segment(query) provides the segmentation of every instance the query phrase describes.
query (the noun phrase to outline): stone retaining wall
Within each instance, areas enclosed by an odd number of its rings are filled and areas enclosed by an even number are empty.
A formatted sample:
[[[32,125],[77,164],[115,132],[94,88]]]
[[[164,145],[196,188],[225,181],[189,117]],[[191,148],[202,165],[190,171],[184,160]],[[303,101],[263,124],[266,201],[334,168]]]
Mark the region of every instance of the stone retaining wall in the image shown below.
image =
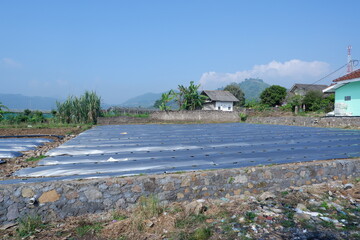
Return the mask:
[[[150,114],[149,118],[139,118],[126,116],[112,117],[99,117],[97,124],[102,125],[130,124],[156,123],[163,122],[199,122],[203,123],[222,122],[240,122],[239,112],[208,111],[198,110],[196,111],[157,111]]]
[[[348,128],[346,127],[353,128],[360,128],[360,117],[307,117],[296,116],[292,117],[248,117],[246,121],[248,123],[276,124],[281,125],[294,125],[298,126],[317,127],[331,127]]]
[[[154,194],[164,203],[175,201],[191,200],[202,198],[214,198],[234,196],[244,194],[260,193],[264,191],[278,191],[293,186],[299,186],[333,180],[352,178],[360,176],[360,159],[353,159],[349,160],[343,160],[325,161],[296,164],[256,167],[210,171],[203,171],[186,173],[142,176],[91,180],[65,181],[23,184],[0,185],[0,224],[3,224],[16,221],[19,217],[29,214],[39,214],[46,220],[62,218],[90,213],[96,213],[121,208],[126,209],[135,205],[140,196]]]
[[[150,118],[128,117],[130,116],[118,116],[116,117],[101,117],[97,118],[97,124],[100,125],[110,125],[127,124],[131,123],[134,124],[139,124],[148,123],[152,122]]]
[[[163,121],[188,121],[213,122],[239,122],[240,120],[239,113],[235,111],[231,112],[215,111],[211,111],[200,110],[196,111],[169,111],[165,112],[165,111],[151,113],[151,119]]]

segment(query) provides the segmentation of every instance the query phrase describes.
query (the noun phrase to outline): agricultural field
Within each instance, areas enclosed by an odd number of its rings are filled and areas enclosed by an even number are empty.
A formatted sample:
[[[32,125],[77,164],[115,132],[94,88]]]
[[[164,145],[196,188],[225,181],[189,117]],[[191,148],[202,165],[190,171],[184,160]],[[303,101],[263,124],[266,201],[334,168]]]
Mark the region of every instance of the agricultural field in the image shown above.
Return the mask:
[[[99,126],[93,128],[68,141],[64,144],[47,152],[46,157],[40,160],[35,168],[21,169],[13,174],[27,182],[38,181],[30,178],[41,177],[41,181],[78,179],[83,178],[125,176],[143,174],[156,174],[187,171],[233,168],[323,160],[360,157],[360,132],[355,130],[349,130],[272,125],[262,125],[239,123],[231,123],[227,124],[205,124],[157,125],[153,124],[143,125],[121,125]]]
[[[140,175],[240,167],[294,163],[302,161],[329,160],[336,158],[359,158],[360,131],[336,129],[260,125],[239,123],[229,124],[189,124],[98,126],[84,132],[90,126],[44,129],[0,129],[1,135],[28,135],[37,134],[64,135],[64,139],[57,138],[34,151],[25,152],[24,156],[8,160],[8,163],[2,165],[3,182],[20,182],[24,179],[39,181],[55,180],[59,177],[73,179],[72,175],[66,174],[66,169],[72,166],[79,170],[80,178],[99,176],[108,177],[127,175]],[[1,239],[118,239],[187,239],[191,240],[224,239],[359,239],[360,205],[360,180],[355,178],[342,181],[330,181],[326,183],[301,187],[292,187],[276,193],[249,194],[215,199],[196,199],[189,201],[163,204],[159,202],[156,196],[141,197],[133,209],[123,210],[115,208],[111,211],[95,215],[87,215],[67,218],[61,221],[42,221],[41,217],[34,215],[23,216],[13,225],[4,226],[0,233]],[[51,174],[56,168],[62,168],[65,174],[61,176]],[[82,169],[86,170],[87,175],[81,173]],[[73,173],[75,169],[67,169]],[[45,175],[35,175],[40,172]]]

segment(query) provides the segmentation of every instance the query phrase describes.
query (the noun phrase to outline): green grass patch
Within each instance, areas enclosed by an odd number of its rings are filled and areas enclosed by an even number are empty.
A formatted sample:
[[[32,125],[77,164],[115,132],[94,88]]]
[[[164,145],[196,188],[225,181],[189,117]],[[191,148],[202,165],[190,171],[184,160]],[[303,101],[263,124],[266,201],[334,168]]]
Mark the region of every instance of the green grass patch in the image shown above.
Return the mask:
[[[281,223],[282,226],[287,228],[291,227],[294,227],[295,225],[294,221],[292,220],[282,220]]]
[[[256,216],[257,215],[253,212],[249,211],[245,213],[245,218],[247,222],[253,222]]]
[[[323,221],[319,223],[321,224],[319,225],[321,225],[326,228],[331,228],[331,229],[335,228],[335,226],[333,222]]]
[[[28,237],[34,234],[37,229],[43,229],[45,226],[42,221],[41,217],[38,215],[27,215],[27,216],[20,218],[18,222],[19,222],[19,225],[17,231],[19,237],[24,238]]]
[[[235,181],[235,178],[234,177],[230,177],[228,180],[228,183],[231,184]]]
[[[25,160],[27,162],[31,162],[38,161],[46,157],[47,156],[41,155],[37,157],[31,157]]]
[[[192,214],[188,216],[189,217],[179,219],[175,222],[175,226],[176,228],[180,228],[182,229],[187,228],[196,224],[203,223],[208,218],[204,215],[202,214],[194,215],[196,214]]]
[[[290,193],[288,191],[284,191],[282,192],[281,193],[282,197],[284,197]]]
[[[120,221],[124,220],[128,218],[127,216],[117,211],[114,211],[112,214],[112,219],[115,220]]]
[[[211,237],[211,232],[210,228],[202,227],[197,229],[190,235],[189,240],[205,240]]]
[[[76,228],[76,234],[80,237],[82,237],[89,234],[91,235],[95,235],[103,229],[103,227],[101,223],[81,223],[81,225],[80,226]]]

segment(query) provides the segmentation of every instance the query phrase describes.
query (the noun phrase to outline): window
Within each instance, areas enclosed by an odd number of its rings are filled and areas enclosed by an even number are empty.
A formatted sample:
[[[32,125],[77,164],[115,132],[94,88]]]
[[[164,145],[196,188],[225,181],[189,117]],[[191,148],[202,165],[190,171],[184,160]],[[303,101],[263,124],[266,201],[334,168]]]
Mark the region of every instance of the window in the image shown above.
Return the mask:
[[[343,100],[347,101],[351,101],[351,96],[345,96],[345,99]]]

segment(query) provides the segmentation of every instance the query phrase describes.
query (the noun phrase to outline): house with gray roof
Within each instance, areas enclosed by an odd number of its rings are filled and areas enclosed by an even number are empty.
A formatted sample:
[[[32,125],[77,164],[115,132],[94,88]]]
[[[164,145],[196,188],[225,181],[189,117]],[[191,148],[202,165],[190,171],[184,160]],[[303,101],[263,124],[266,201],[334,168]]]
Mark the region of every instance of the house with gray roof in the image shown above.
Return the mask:
[[[296,95],[298,95],[305,96],[307,92],[312,91],[318,91],[322,92],[322,91],[329,86],[325,85],[309,84],[308,84],[294,84],[290,90],[289,89],[289,93]]]
[[[212,110],[229,111],[233,111],[233,107],[234,103],[239,101],[235,96],[228,91],[218,90],[205,90],[201,92],[201,95],[204,95],[208,97],[206,101],[203,105],[203,110]]]

